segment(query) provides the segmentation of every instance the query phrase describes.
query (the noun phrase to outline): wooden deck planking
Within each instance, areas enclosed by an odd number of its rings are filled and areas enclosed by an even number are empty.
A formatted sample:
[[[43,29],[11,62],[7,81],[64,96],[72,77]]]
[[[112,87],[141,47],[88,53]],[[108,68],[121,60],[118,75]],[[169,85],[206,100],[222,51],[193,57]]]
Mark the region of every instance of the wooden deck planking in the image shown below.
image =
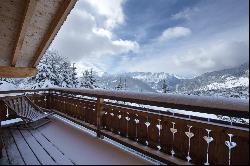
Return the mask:
[[[107,142],[89,134],[83,131],[60,120],[55,118],[52,122],[47,125],[40,127],[39,131],[43,134],[54,144],[65,153],[65,155],[69,157],[75,164],[80,165],[122,165],[152,165],[152,163],[135,155],[125,151]]]
[[[3,135],[3,140],[5,145],[7,149],[3,149],[3,158],[0,159],[0,165],[36,165],[45,165],[43,164],[50,165],[74,165],[74,162],[72,161],[66,156],[64,154],[61,150],[52,143],[42,134],[37,130],[24,130],[14,129],[6,130],[5,128]],[[8,162],[10,161],[11,163]]]
[[[21,130],[20,129],[21,133],[27,142],[30,146],[30,147],[34,153],[38,158],[42,165],[56,165],[56,162],[55,161],[50,155],[37,141],[31,134],[29,131],[25,130]]]
[[[3,157],[1,158],[0,159],[0,165],[10,165],[9,161],[7,157],[6,149],[4,147],[2,150]]]
[[[56,148],[54,144],[53,144],[47,139],[37,130],[30,130],[31,133],[36,139],[43,147],[47,151],[49,152],[51,157],[55,160],[57,164],[62,165],[74,165],[74,163],[64,155],[61,151]]]
[[[25,165],[25,163],[22,157],[16,144],[14,139],[13,138],[11,134],[8,130],[4,130],[3,133],[3,140],[6,151],[6,156],[7,156],[9,161],[11,165]]]
[[[110,164],[147,165],[152,163],[138,157],[134,155],[124,151],[102,140],[92,136],[72,126],[61,121],[56,118],[52,118],[52,122],[37,129],[33,130],[9,129],[4,129],[3,135],[3,139],[5,147],[3,154],[4,158],[0,159],[0,165],[65,165],[88,164],[102,164],[106,165]]]
[[[19,130],[17,130],[11,129],[11,132],[16,143],[19,150],[22,155],[23,159],[27,165],[39,165],[41,164],[37,157],[30,148],[29,146],[21,134]]]

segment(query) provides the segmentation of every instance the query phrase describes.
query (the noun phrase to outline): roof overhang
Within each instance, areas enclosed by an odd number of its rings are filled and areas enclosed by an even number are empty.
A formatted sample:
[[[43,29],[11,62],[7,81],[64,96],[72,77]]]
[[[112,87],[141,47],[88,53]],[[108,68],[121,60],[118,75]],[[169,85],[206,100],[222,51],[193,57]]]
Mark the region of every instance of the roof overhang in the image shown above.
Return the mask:
[[[9,0],[1,0],[0,7],[0,77],[13,78],[18,78],[32,76],[36,74],[36,67],[44,53],[47,49],[57,33],[70,12],[73,8],[77,0]]]

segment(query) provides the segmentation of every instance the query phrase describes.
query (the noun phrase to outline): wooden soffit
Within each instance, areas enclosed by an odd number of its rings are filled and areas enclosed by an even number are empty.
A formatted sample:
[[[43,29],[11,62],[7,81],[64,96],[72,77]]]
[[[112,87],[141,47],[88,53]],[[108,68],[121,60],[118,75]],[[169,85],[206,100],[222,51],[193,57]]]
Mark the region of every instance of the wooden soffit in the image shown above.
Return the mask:
[[[73,8],[77,0],[1,0],[0,5],[0,77],[13,78],[18,78],[32,76],[36,74],[36,67],[42,56],[47,49],[62,25],[66,19],[68,15]]]

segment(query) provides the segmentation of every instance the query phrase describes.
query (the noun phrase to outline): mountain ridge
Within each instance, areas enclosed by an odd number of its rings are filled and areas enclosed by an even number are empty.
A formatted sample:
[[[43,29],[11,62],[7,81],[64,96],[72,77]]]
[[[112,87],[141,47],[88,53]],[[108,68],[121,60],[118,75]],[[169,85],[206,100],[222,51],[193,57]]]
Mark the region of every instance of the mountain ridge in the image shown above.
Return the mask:
[[[169,93],[181,93],[190,94],[194,93],[197,94],[206,93],[213,90],[218,92],[219,94],[219,90],[222,89],[228,94],[231,89],[234,96],[240,88],[240,94],[244,94],[245,97],[248,96],[249,88],[249,63],[247,62],[237,67],[220,70],[205,73],[200,75],[193,78],[180,78],[172,74],[161,72],[156,73],[150,72],[130,72],[118,74],[108,74],[98,78],[100,82],[104,82],[108,85],[108,89],[112,89],[117,84],[113,83],[110,87],[109,80],[117,81],[120,79],[127,81],[127,90],[135,91],[154,92],[161,92],[162,90],[163,80],[165,80],[168,87]],[[103,89],[103,84],[99,86]],[[109,78],[104,80],[102,79],[108,77]],[[247,93],[244,92],[247,91]]]

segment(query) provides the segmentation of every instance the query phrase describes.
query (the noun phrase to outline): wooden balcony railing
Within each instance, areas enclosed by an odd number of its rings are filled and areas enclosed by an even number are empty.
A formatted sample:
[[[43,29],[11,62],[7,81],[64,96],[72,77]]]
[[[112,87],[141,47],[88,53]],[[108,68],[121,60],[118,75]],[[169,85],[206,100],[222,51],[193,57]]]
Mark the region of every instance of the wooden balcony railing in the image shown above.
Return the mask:
[[[202,97],[171,95],[156,94],[150,93],[116,92],[103,90],[73,89],[62,89],[50,89],[23,91],[13,91],[10,93],[26,93],[39,106],[53,110],[59,114],[83,126],[96,132],[98,137],[102,138],[106,137],[149,156],[162,162],[170,164],[235,164],[245,165],[249,164],[249,125],[245,123],[239,123],[235,121],[228,122],[217,119],[180,114],[175,112],[176,109],[188,111],[203,113],[227,116],[233,119],[245,118],[249,121],[249,102],[244,100],[233,100],[218,98]],[[6,94],[11,92],[1,92]],[[4,108],[0,112],[4,113]]]

